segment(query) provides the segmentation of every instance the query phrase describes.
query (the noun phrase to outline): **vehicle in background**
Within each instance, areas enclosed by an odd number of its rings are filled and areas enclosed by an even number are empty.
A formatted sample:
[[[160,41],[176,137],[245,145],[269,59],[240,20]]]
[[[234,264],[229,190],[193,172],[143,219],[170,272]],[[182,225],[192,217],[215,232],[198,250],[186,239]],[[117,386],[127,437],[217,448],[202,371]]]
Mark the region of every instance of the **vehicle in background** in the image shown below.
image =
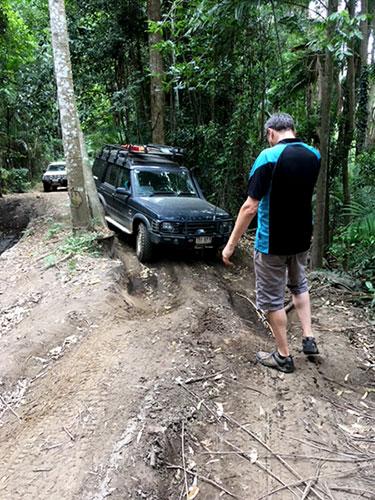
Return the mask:
[[[104,208],[107,221],[122,231],[136,236],[136,254],[141,263],[152,259],[155,246],[163,245],[195,249],[214,250],[224,246],[228,239],[233,225],[233,219],[226,211],[209,203],[204,197],[196,179],[188,169],[180,164],[184,154],[181,149],[169,146],[149,144],[145,146],[125,145],[107,145],[98,153],[93,166],[93,173],[100,200]]]
[[[67,177],[66,166],[65,162],[59,161],[61,162],[53,162],[48,165],[47,169],[44,173],[42,177],[43,187],[45,192],[48,192],[52,190],[56,191],[58,187],[67,187]]]

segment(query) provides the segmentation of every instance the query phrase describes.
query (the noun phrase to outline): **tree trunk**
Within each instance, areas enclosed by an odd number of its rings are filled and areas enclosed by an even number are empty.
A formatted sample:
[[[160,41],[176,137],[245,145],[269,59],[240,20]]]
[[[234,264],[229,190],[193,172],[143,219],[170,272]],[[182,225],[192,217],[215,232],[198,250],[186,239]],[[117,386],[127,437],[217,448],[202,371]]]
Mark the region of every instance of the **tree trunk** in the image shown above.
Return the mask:
[[[340,153],[339,151],[338,157],[342,170],[343,202],[344,206],[348,206],[350,202],[349,168],[349,155],[351,148],[353,139],[354,129],[355,99],[355,53],[354,55],[355,45],[352,41],[348,46],[352,54],[347,57],[347,73],[344,88],[344,102],[342,114],[342,139],[339,143]],[[349,15],[352,20],[355,15],[355,0],[349,0],[348,5]],[[349,223],[350,219],[348,215],[345,215],[345,224]]]
[[[163,62],[161,53],[154,46],[162,41],[162,37],[160,33],[155,33],[149,32],[149,38],[148,36],[150,59],[151,85],[151,90],[150,94],[151,100],[151,118],[152,140],[155,143],[160,144],[164,144],[165,140],[164,127],[165,101],[164,92],[162,84],[162,81],[164,73]],[[156,22],[160,21],[160,0],[148,0],[148,20]]]
[[[49,6],[55,74],[65,157],[66,161],[69,193],[73,230],[93,230],[95,225],[106,229],[107,227],[95,187],[92,175],[89,170],[82,133],[76,108],[70,57],[64,0],[49,0]]]
[[[369,26],[368,19],[364,19],[361,23],[360,30],[361,28],[362,38],[360,47],[359,82],[359,94],[357,116],[356,153],[358,155],[363,151],[367,132],[368,113],[369,85],[369,76],[367,60],[368,56]],[[369,13],[368,4],[368,0],[361,0],[361,14],[366,15]]]
[[[315,216],[315,220],[313,236],[312,257],[312,268],[322,267],[325,250],[325,243],[327,240],[325,218],[329,208],[326,203],[327,197],[328,172],[329,160],[329,153],[330,115],[333,79],[333,60],[331,52],[327,48],[325,54],[325,59],[320,70],[320,93],[321,97],[320,108],[320,125],[319,130],[321,154],[321,167],[317,185]],[[338,0],[329,0],[328,5],[328,16],[337,11],[338,4]],[[330,24],[327,28],[327,39],[330,40],[333,35],[334,27]]]
[[[369,87],[368,110],[368,116],[366,132],[364,148],[372,148],[375,144],[375,125],[374,127],[375,119],[375,86],[372,81]],[[370,63],[372,67],[375,63],[375,0],[369,0],[369,11],[371,18],[369,30],[371,34],[372,40],[372,47],[370,57]]]

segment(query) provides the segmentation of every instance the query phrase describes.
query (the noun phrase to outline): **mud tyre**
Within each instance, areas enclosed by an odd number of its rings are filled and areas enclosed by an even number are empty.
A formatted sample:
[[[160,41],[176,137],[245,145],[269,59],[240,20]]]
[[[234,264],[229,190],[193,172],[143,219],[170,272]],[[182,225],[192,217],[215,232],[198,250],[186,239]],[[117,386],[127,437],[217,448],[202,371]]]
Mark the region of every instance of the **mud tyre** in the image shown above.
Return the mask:
[[[44,192],[50,192],[51,188],[50,184],[46,183],[43,183],[43,188]]]
[[[147,228],[144,223],[140,223],[138,227],[136,238],[136,253],[137,257],[140,262],[147,262],[152,259],[153,251],[153,247],[148,229]]]

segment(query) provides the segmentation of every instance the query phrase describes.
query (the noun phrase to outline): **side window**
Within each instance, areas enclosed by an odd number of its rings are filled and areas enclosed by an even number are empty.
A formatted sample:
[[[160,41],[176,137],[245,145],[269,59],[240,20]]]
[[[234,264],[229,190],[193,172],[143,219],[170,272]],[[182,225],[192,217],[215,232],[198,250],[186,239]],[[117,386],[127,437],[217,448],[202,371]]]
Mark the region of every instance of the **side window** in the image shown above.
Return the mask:
[[[126,190],[130,190],[131,188],[130,174],[130,170],[126,168],[121,168],[120,174],[119,174],[117,187],[122,187],[126,189]]]
[[[104,171],[106,166],[106,162],[103,160],[99,158],[96,158],[93,165],[93,170],[92,168],[93,175],[97,177],[99,181],[101,181],[103,176]]]
[[[105,182],[113,186],[117,186],[117,180],[120,172],[120,167],[117,166],[117,165],[111,164],[113,165],[110,165],[107,171],[105,179]]]

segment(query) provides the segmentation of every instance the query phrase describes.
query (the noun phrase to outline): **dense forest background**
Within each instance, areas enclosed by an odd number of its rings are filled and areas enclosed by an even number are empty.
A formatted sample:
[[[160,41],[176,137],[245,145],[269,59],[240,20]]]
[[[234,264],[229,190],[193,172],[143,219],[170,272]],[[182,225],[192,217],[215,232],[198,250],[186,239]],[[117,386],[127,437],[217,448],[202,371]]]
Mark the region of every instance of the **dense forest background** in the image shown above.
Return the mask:
[[[66,0],[72,66],[78,109],[90,157],[105,143],[129,143],[144,144],[155,140],[155,129],[169,143],[186,148],[188,166],[193,167],[210,201],[229,209],[234,214],[244,199],[249,168],[259,152],[265,145],[263,126],[270,113],[279,110],[289,112],[295,119],[299,137],[322,150],[323,165],[316,196],[316,219],[314,265],[352,272],[373,298],[375,283],[375,48],[375,0],[319,0],[315,1],[241,0],[108,0]],[[46,164],[63,156],[50,37],[48,3],[44,0],[0,0],[0,179],[3,192],[28,190],[39,179]]]

